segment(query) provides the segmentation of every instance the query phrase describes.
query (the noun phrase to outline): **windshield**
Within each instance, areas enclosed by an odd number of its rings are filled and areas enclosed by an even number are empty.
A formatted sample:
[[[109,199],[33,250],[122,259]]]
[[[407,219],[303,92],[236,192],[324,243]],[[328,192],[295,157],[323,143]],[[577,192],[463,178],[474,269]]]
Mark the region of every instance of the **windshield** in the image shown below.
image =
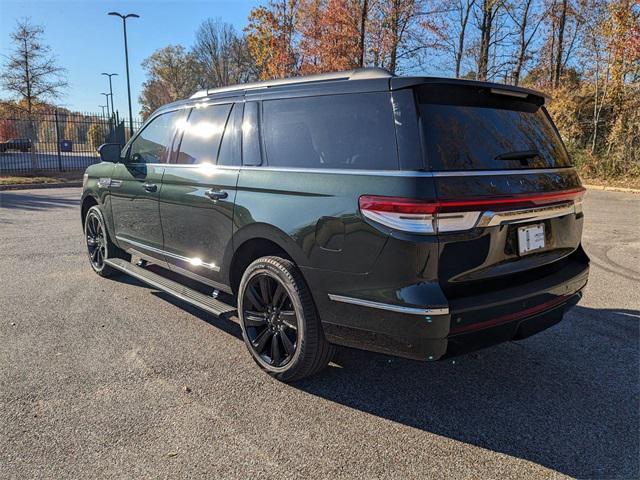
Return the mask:
[[[428,158],[432,170],[477,170],[570,167],[570,160],[549,116],[544,108],[526,100],[492,94],[488,90],[469,87],[427,86],[420,89],[419,95],[421,118],[426,140]],[[436,91],[447,88],[447,93]]]

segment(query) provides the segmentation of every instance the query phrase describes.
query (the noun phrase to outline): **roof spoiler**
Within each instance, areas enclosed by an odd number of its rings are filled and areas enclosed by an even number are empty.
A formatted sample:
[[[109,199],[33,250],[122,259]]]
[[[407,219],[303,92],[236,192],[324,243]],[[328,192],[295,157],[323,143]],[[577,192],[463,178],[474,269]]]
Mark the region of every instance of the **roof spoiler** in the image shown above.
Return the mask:
[[[515,97],[523,99],[527,99],[530,96],[535,97],[537,104],[544,105],[547,101],[552,100],[550,96],[542,92],[526,88],[503,84],[462,79],[431,77],[393,77],[391,80],[391,89],[396,90],[424,84],[453,85],[485,88],[489,89],[492,94]]]

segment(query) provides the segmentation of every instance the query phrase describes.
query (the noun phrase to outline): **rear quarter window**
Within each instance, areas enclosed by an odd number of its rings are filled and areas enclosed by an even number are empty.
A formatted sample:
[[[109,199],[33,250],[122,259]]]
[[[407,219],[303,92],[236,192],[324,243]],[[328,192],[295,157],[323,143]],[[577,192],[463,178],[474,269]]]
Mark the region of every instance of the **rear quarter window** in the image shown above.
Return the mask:
[[[420,87],[424,89],[419,96],[421,122],[423,126],[428,159],[432,170],[477,170],[566,167],[571,165],[564,146],[545,108],[523,100],[514,100],[491,94],[485,89],[451,87],[449,92],[438,95],[437,91],[447,87]]]
[[[390,93],[363,93],[284,99],[264,101],[262,122],[267,162],[268,166],[338,169],[362,169],[391,170],[399,168]]]

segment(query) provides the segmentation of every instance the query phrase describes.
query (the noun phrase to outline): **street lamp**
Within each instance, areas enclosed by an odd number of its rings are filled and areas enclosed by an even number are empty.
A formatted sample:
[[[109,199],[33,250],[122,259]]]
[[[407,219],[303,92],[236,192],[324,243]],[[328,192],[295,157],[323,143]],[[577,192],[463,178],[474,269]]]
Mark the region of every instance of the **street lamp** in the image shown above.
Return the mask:
[[[105,115],[105,107],[108,108],[108,105],[98,105],[102,110],[102,116],[104,119]]]
[[[109,107],[109,97],[110,95],[111,94],[102,92],[101,95],[104,95],[106,100],[107,108],[107,114],[108,118],[110,116]]]
[[[129,73],[128,50],[127,42],[126,23],[126,18],[139,18],[139,15],[130,13],[130,14],[123,15],[117,12],[109,12],[108,15],[117,16],[121,18],[123,23],[124,38],[125,50],[125,55],[126,71],[127,81],[128,103],[129,112],[130,134],[132,137],[133,133],[133,129],[132,108],[131,103],[130,80]]]
[[[109,84],[110,90],[109,88],[111,99],[111,114],[113,115],[115,112],[113,102],[112,82],[112,76],[116,76],[119,74],[115,73],[104,73],[104,72],[100,74],[103,75],[108,76],[109,80]]]

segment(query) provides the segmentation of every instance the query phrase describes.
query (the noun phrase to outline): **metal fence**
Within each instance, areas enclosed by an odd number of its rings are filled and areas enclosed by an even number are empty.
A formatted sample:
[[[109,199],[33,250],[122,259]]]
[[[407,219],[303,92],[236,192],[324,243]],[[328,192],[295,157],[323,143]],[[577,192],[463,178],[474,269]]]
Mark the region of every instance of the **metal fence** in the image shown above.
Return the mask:
[[[74,113],[66,111],[54,111],[45,113],[23,114],[12,114],[0,117],[0,174],[51,172],[62,172],[83,170],[90,165],[99,161],[97,147],[103,143],[119,143],[124,146],[129,136],[129,122],[115,116],[107,117],[100,114],[86,113]],[[136,131],[142,123],[138,120],[134,120],[133,124]]]

